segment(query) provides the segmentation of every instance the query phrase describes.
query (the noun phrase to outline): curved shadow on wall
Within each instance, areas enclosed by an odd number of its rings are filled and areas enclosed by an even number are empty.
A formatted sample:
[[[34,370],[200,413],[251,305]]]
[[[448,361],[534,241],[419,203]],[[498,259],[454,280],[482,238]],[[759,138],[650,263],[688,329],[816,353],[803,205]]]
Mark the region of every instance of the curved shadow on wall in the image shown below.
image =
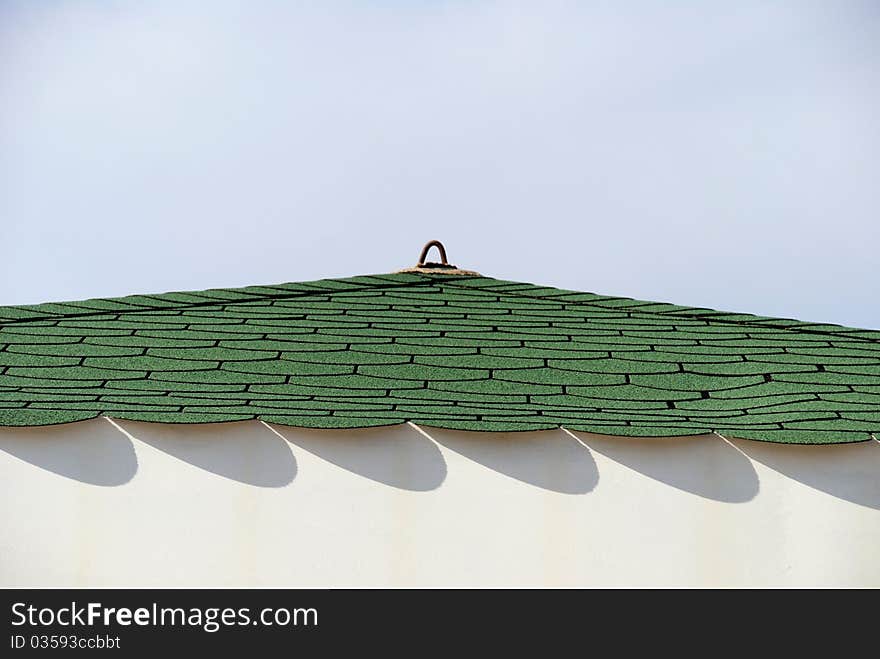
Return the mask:
[[[599,475],[596,465],[587,447],[575,438],[560,431],[516,432],[471,432],[425,427],[424,431],[443,446],[501,474],[543,489],[566,494],[582,494],[592,491],[598,483]]]
[[[412,428],[404,425],[352,430],[324,430],[297,428],[272,425],[271,427],[291,443],[327,461],[351,472],[390,486],[410,491],[428,491],[439,487],[446,478],[447,468],[445,460],[435,444]]]
[[[122,429],[136,439],[171,456],[208,472],[239,482],[259,487],[282,487],[293,481],[297,472],[296,460],[288,444],[264,425],[254,421],[215,424],[167,424],[114,420]]]
[[[55,426],[16,428],[0,428],[0,450],[42,469],[83,483],[101,486],[118,486],[130,482],[139,467],[132,442],[104,419],[98,418],[86,421]]]
[[[577,436],[591,449],[618,463],[653,479],[684,491],[709,499],[731,503],[750,502],[759,492],[759,478],[749,459],[735,447],[716,435],[705,435],[693,437],[656,438],[616,437],[577,432]]]
[[[731,439],[733,443],[754,460],[787,477],[841,499],[875,509],[880,509],[880,444],[874,440],[851,444],[806,446],[802,445],[788,445],[737,439]]]

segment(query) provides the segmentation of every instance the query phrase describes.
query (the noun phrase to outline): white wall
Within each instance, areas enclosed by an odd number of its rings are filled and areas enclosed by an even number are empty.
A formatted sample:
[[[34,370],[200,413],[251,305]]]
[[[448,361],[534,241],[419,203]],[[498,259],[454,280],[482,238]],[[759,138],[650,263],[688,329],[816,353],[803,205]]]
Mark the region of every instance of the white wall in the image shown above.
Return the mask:
[[[617,439],[558,431],[520,434],[484,434],[425,429],[429,437],[408,426],[343,432],[268,427],[257,422],[204,426],[170,426],[119,421],[97,420],[52,428],[0,429],[0,586],[172,585],[373,586],[462,585],[686,585],[690,586],[783,585],[880,586],[880,443],[814,447],[782,446],[707,436],[689,439]]]

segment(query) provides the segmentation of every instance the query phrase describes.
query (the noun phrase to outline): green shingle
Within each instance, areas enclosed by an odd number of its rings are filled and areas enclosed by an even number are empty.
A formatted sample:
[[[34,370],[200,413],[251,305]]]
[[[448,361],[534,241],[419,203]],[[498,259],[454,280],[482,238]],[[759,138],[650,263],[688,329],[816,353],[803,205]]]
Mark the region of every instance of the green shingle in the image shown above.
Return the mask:
[[[86,343],[66,343],[64,344],[14,344],[7,347],[7,353],[20,353],[46,356],[51,355],[77,357],[99,356],[108,357],[135,356],[144,353],[144,348],[107,345],[97,345]]]
[[[219,367],[219,361],[201,361],[189,359],[180,359],[145,355],[131,357],[89,357],[84,360],[83,366],[124,371],[132,370],[137,371],[157,371],[161,372],[174,371],[184,371],[205,370]]]
[[[41,367],[62,366],[75,366],[79,364],[81,358],[73,357],[67,357],[44,354],[38,354],[22,352],[23,353],[15,352],[10,349],[16,346],[12,346],[0,351],[0,367],[27,366]]]
[[[489,355],[467,355],[418,355],[413,358],[416,365],[444,366],[452,368],[504,369],[515,369],[540,367],[544,366],[544,360],[535,358]]]
[[[237,349],[224,347],[182,347],[178,348],[166,347],[151,348],[147,351],[147,355],[151,356],[190,360],[209,361],[217,363],[228,361],[256,361],[272,359],[278,356],[278,351]]]
[[[249,362],[235,361],[227,362],[222,365],[222,371],[250,374],[271,374],[288,376],[292,377],[304,375],[346,375],[354,372],[355,366],[350,364],[345,364],[283,360],[271,360],[267,361],[253,361]]]
[[[282,352],[281,359],[292,361],[311,362],[318,361],[324,364],[333,364],[357,366],[366,365],[388,365],[409,363],[413,356],[402,354],[386,354],[375,352],[363,351],[360,346],[351,349],[330,351],[322,350]]]
[[[655,374],[674,373],[680,371],[680,366],[678,362],[655,360],[635,360],[617,357],[608,359],[600,358],[578,359],[554,359],[548,360],[548,367],[564,370],[578,371],[586,373],[626,374]]]
[[[439,391],[491,396],[500,395],[519,395],[560,394],[564,392],[564,387],[560,385],[552,385],[516,382],[517,381],[507,381],[496,378],[468,381],[429,382],[427,389]]]
[[[97,381],[131,379],[140,379],[147,376],[147,372],[142,370],[112,369],[82,365],[83,366],[31,367],[8,367],[3,375],[31,378],[39,380],[48,387],[52,381],[61,380],[90,380]]]
[[[736,389],[761,383],[765,379],[760,375],[709,375],[700,373],[685,372],[681,373],[658,375],[632,375],[629,380],[634,384],[661,390],[698,392],[718,390]]]
[[[210,423],[259,419],[276,424],[316,428],[357,428],[413,422],[424,426],[483,431],[525,431],[560,427],[619,436],[664,437],[710,433],[786,443],[829,443],[863,441],[880,432],[880,332],[618,298],[465,275],[402,273],[288,284],[0,308],[0,425],[22,426],[64,423],[105,415],[125,419],[174,423]]]
[[[621,374],[596,373],[565,370],[548,367],[539,368],[500,370],[494,373],[494,380],[531,384],[562,385],[576,385],[583,386],[616,384],[625,382],[625,375]]]
[[[98,413],[83,411],[57,410],[8,409],[0,409],[0,426],[38,426],[62,424],[85,420],[96,417]]]
[[[260,416],[260,419],[269,423],[297,427],[328,429],[347,429],[398,425],[406,421],[405,417],[399,416],[387,416],[375,418],[357,417],[317,416],[310,416],[291,414],[265,414]]]

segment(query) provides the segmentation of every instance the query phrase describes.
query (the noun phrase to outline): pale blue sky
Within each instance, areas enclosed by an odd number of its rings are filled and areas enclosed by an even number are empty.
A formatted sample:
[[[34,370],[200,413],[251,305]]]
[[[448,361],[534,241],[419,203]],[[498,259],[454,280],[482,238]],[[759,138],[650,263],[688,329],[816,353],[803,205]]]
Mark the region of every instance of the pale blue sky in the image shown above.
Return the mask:
[[[615,295],[879,328],[880,148],[880,6],[875,2],[602,3],[374,2],[349,3],[215,2],[0,2],[0,305],[290,281],[388,271],[412,264],[427,239],[443,239],[454,262],[489,275]]]

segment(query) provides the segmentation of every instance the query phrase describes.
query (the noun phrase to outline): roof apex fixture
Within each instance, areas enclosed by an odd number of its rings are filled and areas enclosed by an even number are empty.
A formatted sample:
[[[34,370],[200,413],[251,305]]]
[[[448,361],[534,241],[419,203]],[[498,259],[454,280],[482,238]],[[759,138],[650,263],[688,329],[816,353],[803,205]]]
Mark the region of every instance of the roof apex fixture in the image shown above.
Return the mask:
[[[404,274],[408,272],[415,273],[440,274],[457,275],[480,276],[476,271],[460,269],[456,266],[448,263],[445,247],[439,240],[430,240],[423,248],[417,265],[397,271]],[[439,263],[426,261],[429,252],[432,247],[436,247],[438,251],[440,259]]]

